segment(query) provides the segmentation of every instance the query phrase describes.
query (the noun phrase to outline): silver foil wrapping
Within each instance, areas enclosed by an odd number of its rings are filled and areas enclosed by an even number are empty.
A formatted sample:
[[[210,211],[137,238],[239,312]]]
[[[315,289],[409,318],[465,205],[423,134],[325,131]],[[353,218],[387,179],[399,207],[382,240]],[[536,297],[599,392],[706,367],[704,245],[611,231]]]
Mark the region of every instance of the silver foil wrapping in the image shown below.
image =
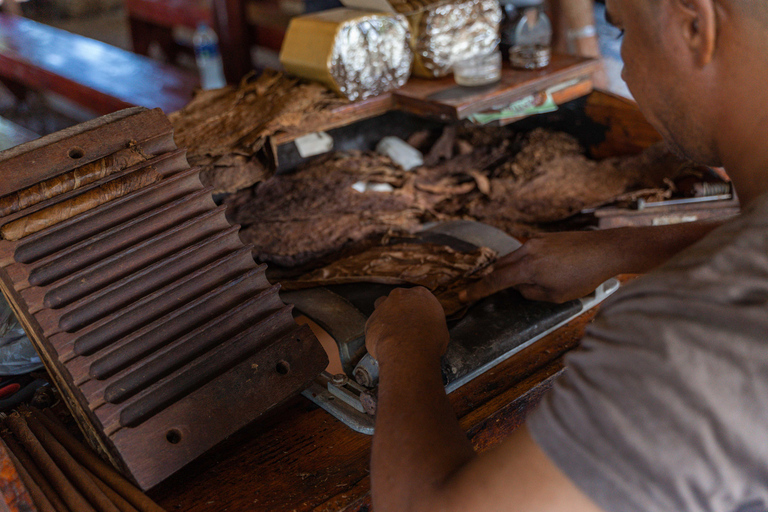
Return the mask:
[[[409,43],[410,39],[410,27],[405,17],[401,15],[374,15],[345,22],[338,30],[330,60],[330,73],[343,95],[352,100],[359,100],[378,95],[403,86],[409,77],[413,56]]]
[[[414,43],[414,48],[418,62],[428,74],[437,77],[449,74],[454,62],[469,59],[475,56],[488,54],[496,48],[499,42],[499,29],[502,15],[498,0],[469,0],[444,4],[429,9],[421,15]]]

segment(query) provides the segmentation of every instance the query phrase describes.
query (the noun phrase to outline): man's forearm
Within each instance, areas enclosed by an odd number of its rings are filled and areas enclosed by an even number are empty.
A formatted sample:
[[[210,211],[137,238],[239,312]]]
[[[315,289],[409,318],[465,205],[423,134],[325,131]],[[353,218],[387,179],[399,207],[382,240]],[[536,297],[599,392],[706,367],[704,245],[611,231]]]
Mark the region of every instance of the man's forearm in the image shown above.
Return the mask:
[[[678,253],[687,248],[705,236],[714,229],[720,226],[723,222],[696,222],[662,226],[657,226],[622,228],[603,231],[615,237],[615,241],[611,242],[619,253],[615,274],[628,273],[645,273],[662,264]]]
[[[439,492],[442,484],[454,472],[474,457],[474,452],[465,435],[461,430],[445,393],[440,370],[440,361],[412,350],[391,361],[380,361],[380,384],[371,464],[374,507],[377,512],[419,510]],[[413,340],[408,345],[417,348],[422,340]]]

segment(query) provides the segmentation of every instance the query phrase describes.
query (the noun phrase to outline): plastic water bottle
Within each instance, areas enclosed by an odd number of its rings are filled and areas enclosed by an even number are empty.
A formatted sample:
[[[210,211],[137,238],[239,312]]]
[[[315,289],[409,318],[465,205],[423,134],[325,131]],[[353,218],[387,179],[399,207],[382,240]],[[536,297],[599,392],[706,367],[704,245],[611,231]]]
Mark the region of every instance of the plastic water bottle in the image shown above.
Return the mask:
[[[226,85],[226,81],[223,70],[223,64],[219,50],[218,43],[218,39],[216,33],[204,23],[198,25],[193,37],[193,42],[197,66],[199,71],[202,89],[205,90],[222,88]]]

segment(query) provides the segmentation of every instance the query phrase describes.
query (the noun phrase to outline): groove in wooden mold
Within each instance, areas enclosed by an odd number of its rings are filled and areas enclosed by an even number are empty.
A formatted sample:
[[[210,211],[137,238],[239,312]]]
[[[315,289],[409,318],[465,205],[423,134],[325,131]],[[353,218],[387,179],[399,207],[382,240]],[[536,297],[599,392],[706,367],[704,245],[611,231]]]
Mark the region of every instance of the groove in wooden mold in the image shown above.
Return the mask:
[[[22,263],[32,263],[59,250],[119,224],[161,204],[167,203],[196,190],[204,188],[198,177],[199,169],[189,169],[123,197],[88,212],[75,219],[71,219],[19,241],[14,253],[15,261]]]
[[[43,306],[47,308],[56,309],[67,305],[148,265],[161,260],[167,255],[193,244],[214,233],[228,229],[229,225],[224,216],[224,206],[198,216],[123,251],[104,259],[53,284],[45,295]]]
[[[107,204],[119,198],[124,197],[162,179],[154,167],[148,166],[109,181],[71,198],[15,220],[0,227],[0,234],[3,239],[15,241],[44,230],[70,219],[75,219],[82,214]]]
[[[220,284],[252,268],[253,264],[246,266],[244,260],[244,251],[240,250],[224,257],[198,271],[183,277],[177,281],[138,301],[127,308],[107,317],[96,324],[76,340],[74,350],[77,355],[88,355],[107,346],[132,332],[142,328],[153,321],[193,300],[201,294],[206,293]],[[234,265],[239,261],[239,266]]]
[[[152,137],[137,143],[131,143],[113,153],[83,164],[63,173],[0,198],[0,224],[7,223],[17,218],[74,196],[97,186],[113,178],[129,173],[141,167],[150,165],[155,167],[161,175],[168,176],[189,168],[186,158],[186,149],[177,149],[169,133]],[[109,165],[109,161],[118,164],[111,170],[106,169]],[[149,158],[137,158],[142,153]]]
[[[273,286],[235,307],[230,309],[186,335],[170,343],[133,367],[119,378],[113,379],[104,392],[104,399],[111,403],[119,403],[134,395],[143,389],[188,364],[193,360],[240,332],[262,321],[265,316],[284,306],[277,298],[278,286]],[[263,304],[272,298],[271,308],[265,308]]]
[[[265,288],[256,288],[255,295],[239,301],[239,305],[232,306],[234,300],[229,300],[230,307],[220,314],[206,317],[207,322],[180,336],[175,337],[149,355],[103,380],[92,379],[89,373],[91,363],[100,355],[79,357],[66,366],[89,404],[94,409],[102,402],[105,389],[113,382],[135,372],[141,372],[144,364],[164,356],[180,345],[197,336],[231,337],[244,330],[268,314],[279,309],[284,305],[278,296],[279,285],[270,286],[264,278]],[[165,317],[115,344],[107,355],[122,352],[122,347],[156,328],[170,318]],[[205,302],[212,295],[207,293],[208,297],[201,302]],[[174,314],[185,313],[177,310]],[[235,313],[242,316],[235,318]],[[258,305],[261,309],[255,309]]]
[[[259,292],[259,283],[251,278],[258,270],[254,269],[249,272],[233,279],[208,292],[203,300],[193,301],[155,321],[139,336],[132,336],[131,340],[98,357],[90,366],[89,375],[97,379],[104,379],[140,360],[204,324],[211,318],[219,316],[232,308],[234,304],[241,303]]]
[[[92,380],[93,364],[103,358],[116,357],[118,362],[127,358],[127,348],[134,345],[140,348],[149,344],[167,344],[169,339],[184,335],[186,331],[193,330],[213,316],[217,316],[222,308],[227,309],[232,308],[232,304],[245,301],[250,297],[245,291],[252,295],[270,287],[264,274],[265,266],[253,268],[251,265],[250,270],[225,282],[188,302],[181,307],[176,308],[105,346],[103,350],[97,350],[84,355],[76,354],[74,345],[80,338],[75,337],[74,341],[62,347],[63,350],[72,351],[74,355],[67,358],[67,367],[75,383],[79,386],[85,386]],[[98,375],[108,378],[111,374]],[[61,344],[57,339],[57,346]]]
[[[143,296],[134,302],[129,304],[124,308],[96,321],[73,334],[67,333],[60,333],[50,338],[50,342],[60,354],[59,360],[67,364],[68,368],[74,379],[76,386],[89,379],[88,368],[91,362],[92,353],[78,353],[75,349],[75,342],[98,330],[108,330],[108,324],[117,321],[124,315],[133,315],[155,301],[162,300],[164,295],[178,293],[173,291],[180,287],[187,286],[189,281],[219,266],[234,255],[231,253],[227,253],[204,267],[191,273],[183,275],[176,280],[149,294]],[[151,322],[110,345],[113,349],[117,349],[124,344],[153,328],[155,323]],[[270,285],[264,274],[267,265],[259,265],[253,275],[262,289]],[[203,298],[194,298],[192,302],[196,303]],[[248,251],[252,250],[252,246],[247,246],[244,250]],[[247,269],[253,269],[252,263]]]
[[[232,339],[220,345],[175,374],[163,379],[142,393],[130,399],[129,403],[120,412],[120,425],[124,427],[134,427],[166,408],[183,397],[193,392],[253,354],[263,345],[265,339],[282,334],[286,326],[297,327],[291,316],[292,306],[285,306],[279,311]]]
[[[63,277],[67,274],[81,270],[89,265],[123,250],[145,239],[156,235],[177,224],[216,207],[206,190],[201,190],[173,202],[158,207],[112,228],[64,249],[36,262],[29,275],[29,283],[33,286],[45,286]]]
[[[151,159],[153,155],[145,153],[139,145],[129,145],[128,147],[59,175],[45,180],[0,198],[0,217],[5,217],[71,191],[83,188],[92,183]]]
[[[32,185],[42,180],[59,175],[124,148],[132,141],[143,140],[162,135],[166,135],[168,147],[174,147],[171,127],[167,120],[162,120],[162,111],[138,112],[119,118],[129,111],[124,110],[29,142],[4,151],[0,157],[0,163],[4,169],[23,169],[27,171],[4,177],[0,185],[0,196],[4,196],[12,192]],[[81,148],[84,157],[74,160],[67,156],[67,152],[74,147]]]
[[[172,282],[182,275],[194,271],[227,253],[243,247],[237,234],[239,228],[235,226],[226,231],[216,233],[201,242],[185,248],[163,260],[151,265],[67,306],[67,311],[60,315],[58,326],[63,331],[72,333],[99,319]]]

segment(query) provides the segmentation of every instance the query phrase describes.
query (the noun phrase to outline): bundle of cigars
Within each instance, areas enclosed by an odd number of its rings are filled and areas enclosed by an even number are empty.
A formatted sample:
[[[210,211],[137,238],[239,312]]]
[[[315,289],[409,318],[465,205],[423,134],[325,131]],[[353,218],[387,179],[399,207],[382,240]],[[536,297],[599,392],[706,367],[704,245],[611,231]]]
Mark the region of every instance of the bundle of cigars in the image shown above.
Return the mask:
[[[75,437],[50,409],[39,410],[26,407],[0,419],[0,460],[12,466],[3,468],[5,480],[3,492],[6,504],[13,510],[35,509],[39,512],[163,512],[162,508],[118,473]],[[15,484],[21,488],[8,489]]]

